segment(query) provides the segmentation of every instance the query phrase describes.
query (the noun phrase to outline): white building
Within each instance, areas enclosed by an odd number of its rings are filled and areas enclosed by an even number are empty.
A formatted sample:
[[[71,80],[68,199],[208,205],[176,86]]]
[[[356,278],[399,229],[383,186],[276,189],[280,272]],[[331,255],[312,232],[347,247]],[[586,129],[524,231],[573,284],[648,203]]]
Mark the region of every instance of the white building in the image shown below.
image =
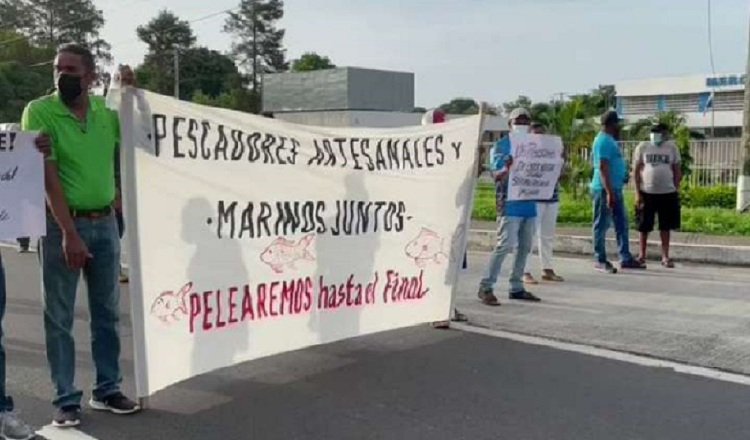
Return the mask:
[[[703,75],[624,81],[615,85],[617,96],[617,110],[629,123],[653,116],[660,112],[675,111],[684,115],[688,126],[692,129],[710,135],[714,127],[716,137],[741,137],[743,113],[743,99],[745,78],[745,74],[721,74],[719,75]]]

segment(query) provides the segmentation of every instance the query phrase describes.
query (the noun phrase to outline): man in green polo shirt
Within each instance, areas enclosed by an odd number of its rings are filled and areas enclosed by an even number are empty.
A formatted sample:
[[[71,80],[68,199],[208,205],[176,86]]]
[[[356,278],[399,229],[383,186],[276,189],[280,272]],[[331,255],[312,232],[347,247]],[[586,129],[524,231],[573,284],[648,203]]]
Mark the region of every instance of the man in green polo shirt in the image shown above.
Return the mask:
[[[80,425],[80,405],[82,394],[74,385],[75,361],[75,346],[72,333],[76,292],[81,273],[86,280],[91,320],[92,354],[96,369],[96,384],[89,404],[93,409],[125,414],[137,412],[140,407],[120,392],[119,288],[118,282],[120,249],[117,225],[112,207],[115,197],[115,153],[119,140],[119,125],[117,115],[106,107],[103,99],[89,95],[88,91],[96,78],[94,59],[90,51],[79,45],[67,44],[58,48],[54,66],[56,92],[29,103],[22,117],[23,130],[40,131],[37,146],[51,146],[51,152],[45,164],[45,174],[48,209],[47,235],[42,239],[41,254],[45,306],[44,315],[47,355],[56,392],[53,424],[62,428]]]

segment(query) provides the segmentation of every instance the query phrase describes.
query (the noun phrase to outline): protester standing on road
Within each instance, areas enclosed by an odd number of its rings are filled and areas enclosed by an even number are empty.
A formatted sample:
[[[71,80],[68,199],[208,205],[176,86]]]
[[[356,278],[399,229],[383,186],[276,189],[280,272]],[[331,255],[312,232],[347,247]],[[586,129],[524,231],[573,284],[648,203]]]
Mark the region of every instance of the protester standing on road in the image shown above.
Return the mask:
[[[558,181],[554,189],[552,198],[548,200],[541,200],[537,202],[536,207],[537,213],[535,231],[535,235],[538,239],[538,248],[542,270],[541,280],[548,281],[561,282],[565,280],[554,271],[552,262],[556,227],[559,210],[559,192],[560,186]],[[531,133],[541,135],[546,133],[544,126],[538,122],[531,125]],[[524,275],[524,284],[537,284],[536,280],[530,272],[526,271]]]
[[[501,305],[493,292],[505,257],[517,247],[514,264],[510,278],[509,299],[540,301],[538,297],[525,290],[522,278],[532,243],[536,212],[535,201],[507,201],[508,179],[513,160],[509,135],[505,136],[492,147],[491,164],[496,186],[496,204],[498,228],[496,246],[491,256],[485,277],[481,280],[477,296],[485,305],[496,306]],[[520,133],[528,133],[532,117],[526,108],[517,108],[510,113],[510,130]]]
[[[2,326],[2,321],[4,317],[6,305],[6,281],[2,258],[0,255],[0,438],[11,440],[27,440],[33,438],[35,434],[34,430],[21,420],[15,412],[13,399],[6,394],[6,359],[5,352],[2,342],[3,333]]]
[[[681,221],[680,209],[679,190],[682,177],[680,152],[676,145],[669,137],[669,129],[665,124],[657,123],[652,128],[649,141],[643,142],[637,146],[633,159],[633,175],[636,188],[636,214],[640,239],[640,254],[639,261],[645,265],[647,254],[647,242],[649,233],[653,231],[657,214],[658,216],[662,255],[661,263],[664,267],[673,268],[674,264],[669,255],[670,239],[670,231],[679,229]]]
[[[56,390],[54,424],[62,428],[80,424],[80,402],[83,394],[74,385],[75,364],[75,345],[72,333],[76,292],[80,275],[84,275],[87,285],[91,324],[93,358],[96,369],[96,385],[89,403],[93,409],[125,414],[137,412],[140,407],[120,392],[121,375],[119,366],[120,340],[118,332],[119,300],[118,270],[120,251],[117,226],[112,207],[115,199],[115,164],[113,159],[119,140],[119,124],[117,114],[106,108],[104,100],[100,97],[89,96],[89,90],[96,78],[94,58],[89,50],[76,44],[66,44],[58,48],[54,64],[55,93],[32,101],[24,111],[22,123],[24,131],[40,130],[37,146],[51,146],[51,153],[45,164],[45,171],[48,208],[47,235],[42,241],[41,254],[44,295],[44,318],[48,361]],[[126,75],[132,85],[132,71]]]
[[[446,114],[440,109],[434,109],[426,112],[422,119],[422,125],[427,125],[444,123],[446,120]],[[468,317],[454,308],[452,314],[451,320],[455,322],[468,322]],[[442,329],[451,327],[449,321],[438,321],[432,323],[433,327]],[[467,257],[465,253],[463,265],[466,266]]]
[[[20,419],[14,409],[14,401],[6,392],[6,355],[2,341],[4,334],[2,327],[2,323],[5,313],[7,297],[5,272],[1,255],[0,256],[0,438],[10,440],[28,440],[35,437],[35,431]],[[50,156],[50,149],[46,145],[38,148],[44,157]],[[3,127],[3,130],[20,130],[20,126],[16,124],[12,124],[13,126],[7,127]]]
[[[629,248],[628,219],[623,196],[623,188],[626,183],[627,177],[626,163],[623,157],[618,141],[622,122],[616,111],[610,110],[601,116],[602,129],[595,139],[592,148],[594,173],[591,185],[594,215],[593,224],[593,240],[596,259],[595,268],[600,271],[608,273],[616,273],[617,269],[608,261],[606,251],[606,234],[610,226],[610,222],[614,222],[621,265],[622,269],[644,269],[645,265],[633,258]]]

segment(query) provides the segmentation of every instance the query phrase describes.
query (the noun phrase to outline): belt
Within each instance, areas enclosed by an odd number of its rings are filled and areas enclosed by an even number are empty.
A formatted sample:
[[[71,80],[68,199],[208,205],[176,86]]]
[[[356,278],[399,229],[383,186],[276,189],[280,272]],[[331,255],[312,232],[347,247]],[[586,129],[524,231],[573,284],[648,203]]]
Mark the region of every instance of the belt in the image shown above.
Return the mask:
[[[111,205],[106,207],[98,209],[71,209],[70,213],[73,218],[83,218],[92,219],[103,218],[111,215],[112,211]]]

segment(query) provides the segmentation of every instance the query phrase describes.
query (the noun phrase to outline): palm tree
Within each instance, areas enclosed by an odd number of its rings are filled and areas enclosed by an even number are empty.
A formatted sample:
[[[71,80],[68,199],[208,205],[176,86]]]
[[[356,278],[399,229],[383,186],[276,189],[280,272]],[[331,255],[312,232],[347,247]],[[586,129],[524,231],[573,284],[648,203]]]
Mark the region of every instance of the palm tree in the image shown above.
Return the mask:
[[[588,155],[588,151],[596,134],[595,115],[588,115],[586,109],[586,103],[582,97],[576,97],[570,101],[563,103],[556,103],[548,107],[547,113],[537,116],[537,120],[546,124],[548,131],[561,137],[568,157],[563,183],[564,187],[571,192],[573,197],[577,199],[587,191],[580,191],[587,185],[591,178],[593,171]]]

